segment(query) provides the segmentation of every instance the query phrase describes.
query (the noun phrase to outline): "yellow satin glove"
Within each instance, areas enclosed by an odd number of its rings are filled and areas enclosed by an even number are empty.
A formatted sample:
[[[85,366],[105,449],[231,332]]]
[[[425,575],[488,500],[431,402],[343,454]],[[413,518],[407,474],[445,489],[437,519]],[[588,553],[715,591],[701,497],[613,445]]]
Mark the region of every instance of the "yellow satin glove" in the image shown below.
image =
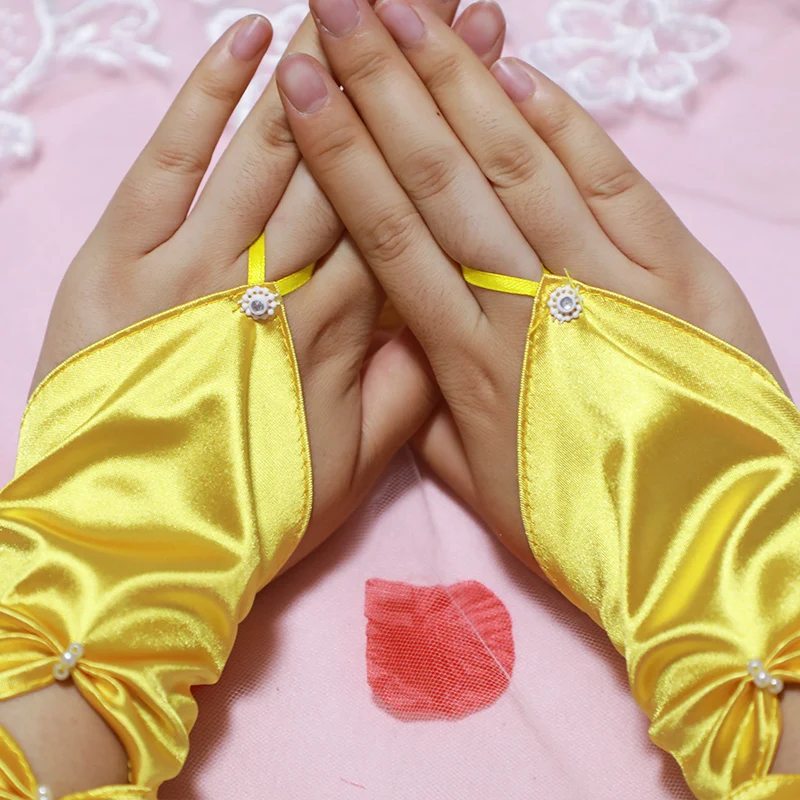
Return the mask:
[[[784,682],[800,679],[800,413],[762,365],[722,341],[661,311],[612,293],[546,274],[535,294],[523,376],[519,421],[519,475],[523,516],[532,552],[551,581],[564,595],[606,629],[615,647],[626,657],[634,698],[652,720],[651,739],[677,759],[693,792],[702,799],[800,798],[800,776],[768,776],[781,731],[780,693]]]
[[[72,795],[68,800],[141,800],[155,798],[158,785],[177,774],[186,758],[189,732],[198,714],[190,687],[217,681],[233,645],[238,625],[251,608],[256,592],[272,579],[292,554],[307,526],[312,504],[311,464],[299,374],[286,316],[274,299],[302,285],[310,276],[310,268],[266,287],[276,297],[242,288],[199,300],[136,325],[80,353],[54,372],[34,394],[23,423],[16,476],[0,497],[0,700],[40,689],[59,679],[70,679],[121,740],[128,753],[131,785]],[[35,776],[9,735],[0,728],[0,799],[38,799]],[[261,240],[251,254],[251,283],[263,284],[263,244]]]

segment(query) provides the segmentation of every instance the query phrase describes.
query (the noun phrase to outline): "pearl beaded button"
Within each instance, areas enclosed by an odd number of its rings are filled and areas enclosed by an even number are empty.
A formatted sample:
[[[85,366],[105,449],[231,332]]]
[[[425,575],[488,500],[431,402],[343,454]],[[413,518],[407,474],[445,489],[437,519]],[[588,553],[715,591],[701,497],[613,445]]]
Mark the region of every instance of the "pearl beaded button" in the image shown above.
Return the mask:
[[[572,286],[560,286],[553,291],[548,300],[548,305],[551,314],[559,323],[569,322],[578,318],[581,314],[583,309],[582,298],[578,290]]]
[[[57,681],[67,681],[71,676],[72,672],[84,654],[84,647],[78,643],[72,643],[66,651],[61,656],[58,663],[54,667],[53,674]]]
[[[784,683],[782,679],[774,676],[766,669],[762,661],[757,659],[753,659],[747,663],[747,670],[757,688],[766,690],[774,695],[778,695],[784,690]]]

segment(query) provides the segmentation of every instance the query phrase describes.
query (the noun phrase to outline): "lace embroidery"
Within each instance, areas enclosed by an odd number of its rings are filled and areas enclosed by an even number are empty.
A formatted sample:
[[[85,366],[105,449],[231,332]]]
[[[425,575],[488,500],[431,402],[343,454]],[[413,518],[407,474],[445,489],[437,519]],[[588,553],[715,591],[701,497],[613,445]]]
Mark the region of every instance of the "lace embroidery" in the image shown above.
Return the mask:
[[[685,101],[706,74],[716,66],[731,40],[730,30],[721,20],[708,13],[721,5],[719,0],[558,0],[549,12],[548,23],[555,36],[524,46],[520,55],[557,81],[584,106],[593,110],[618,109],[639,102],[652,109],[669,114],[679,113],[684,110]]]
[[[255,77],[246,91],[232,118],[232,123],[237,127],[243,122],[267,86],[280,59],[303,20],[308,13],[308,2],[297,2],[293,0],[284,0],[283,7],[278,10],[267,14],[273,26],[274,36],[271,46]],[[197,5],[208,8],[210,13],[205,26],[209,42],[215,42],[234,22],[249,14],[258,13],[265,14],[264,9],[226,5],[223,0],[193,0]]]
[[[32,120],[20,110],[24,102],[56,68],[70,62],[81,60],[93,62],[101,67],[122,68],[134,60],[160,68],[168,67],[169,59],[146,41],[160,19],[155,0],[58,0],[7,0],[0,10],[0,168],[33,158],[36,147],[36,134]]]

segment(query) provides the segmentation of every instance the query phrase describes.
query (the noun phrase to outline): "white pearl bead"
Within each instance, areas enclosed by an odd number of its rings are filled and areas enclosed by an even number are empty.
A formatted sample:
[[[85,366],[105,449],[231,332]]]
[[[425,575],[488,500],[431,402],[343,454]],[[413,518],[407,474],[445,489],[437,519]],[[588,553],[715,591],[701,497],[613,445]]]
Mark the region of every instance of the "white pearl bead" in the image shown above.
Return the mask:
[[[753,678],[759,672],[764,670],[764,666],[762,662],[758,659],[754,659],[749,661],[747,667],[749,673]]]
[[[770,674],[764,670],[760,670],[754,677],[754,682],[757,687],[762,689],[767,687],[769,685],[771,678]]]
[[[753,659],[747,663],[747,670],[752,678],[755,686],[760,689],[765,689],[774,695],[778,695],[784,690],[784,683],[782,679],[774,676],[766,669],[762,661],[758,659]]]
[[[784,688],[784,684],[783,680],[777,677],[772,677],[769,682],[768,689],[769,692],[774,695],[778,695],[782,692]]]
[[[85,653],[84,647],[79,643],[73,643],[69,646],[68,651],[76,660],[82,658]]]
[[[48,787],[44,786],[39,786],[37,792],[37,797],[41,800],[53,800],[52,793]]]
[[[60,657],[59,662],[53,667],[53,675],[55,679],[62,682],[68,680],[71,676],[72,672],[77,665],[79,660],[83,657],[85,651],[83,646],[79,643],[72,643],[67,650]]]

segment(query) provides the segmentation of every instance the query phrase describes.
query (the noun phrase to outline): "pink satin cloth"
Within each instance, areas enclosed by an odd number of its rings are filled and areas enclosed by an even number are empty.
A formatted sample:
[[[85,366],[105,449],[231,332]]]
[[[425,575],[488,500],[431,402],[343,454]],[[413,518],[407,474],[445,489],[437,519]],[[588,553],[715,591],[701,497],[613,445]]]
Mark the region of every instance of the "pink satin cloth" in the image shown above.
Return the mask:
[[[376,797],[383,800],[471,798],[566,800],[677,800],[691,797],[673,761],[648,742],[646,720],[629,695],[623,662],[594,625],[502,551],[481,525],[419,469],[409,451],[400,454],[364,509],[325,547],[262,593],[245,625],[221,684],[198,691],[200,714],[186,771],[161,792],[164,800],[340,799]],[[800,111],[795,77],[800,69],[800,4],[782,0],[732,3],[721,15],[734,34],[724,71],[699,90],[687,118],[667,120],[633,108],[610,129],[633,160],[671,202],[693,231],[734,273],[754,305],[794,392],[799,394],[800,242]],[[164,19],[156,42],[176,59],[166,77],[138,68],[116,77],[78,68],[54,78],[23,110],[34,119],[43,144],[37,164],[3,175],[0,201],[0,480],[11,477],[18,427],[53,296],[66,267],[90,231],[115,188],[205,46],[201,4],[161,2]],[[503,602],[512,619],[515,659],[506,690],[488,707],[460,719],[408,720],[389,713],[374,701],[367,679],[365,585],[371,578],[433,587],[478,580]],[[511,24],[510,52],[548,34],[544,21],[549,0],[505,0]],[[253,0],[249,5],[270,13],[281,6],[279,0]]]

